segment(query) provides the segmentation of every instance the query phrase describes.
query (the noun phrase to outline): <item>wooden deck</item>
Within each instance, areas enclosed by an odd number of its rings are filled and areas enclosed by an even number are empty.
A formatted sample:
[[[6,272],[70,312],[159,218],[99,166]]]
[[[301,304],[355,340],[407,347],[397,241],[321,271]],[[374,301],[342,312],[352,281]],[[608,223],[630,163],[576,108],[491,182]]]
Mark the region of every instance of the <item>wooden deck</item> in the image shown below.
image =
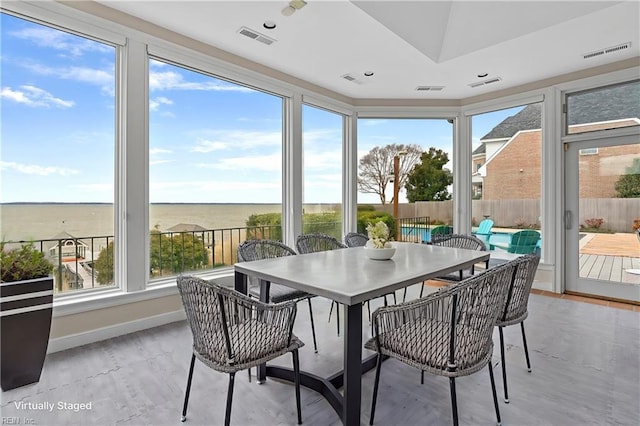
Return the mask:
[[[580,256],[579,260],[580,270],[580,277],[611,281],[616,282],[640,284],[640,243],[634,234],[617,233],[615,234],[587,234],[580,241]]]

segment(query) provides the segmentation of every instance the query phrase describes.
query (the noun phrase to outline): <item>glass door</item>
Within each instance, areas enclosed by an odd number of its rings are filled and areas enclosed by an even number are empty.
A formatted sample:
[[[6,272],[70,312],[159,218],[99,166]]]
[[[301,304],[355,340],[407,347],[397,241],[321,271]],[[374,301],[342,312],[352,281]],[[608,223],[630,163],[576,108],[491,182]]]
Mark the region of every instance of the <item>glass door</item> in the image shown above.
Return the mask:
[[[597,138],[565,144],[566,155],[565,159],[566,205],[565,218],[566,240],[566,291],[639,302],[640,298],[640,229],[636,229],[640,224],[640,150],[640,136],[636,134],[609,138]]]

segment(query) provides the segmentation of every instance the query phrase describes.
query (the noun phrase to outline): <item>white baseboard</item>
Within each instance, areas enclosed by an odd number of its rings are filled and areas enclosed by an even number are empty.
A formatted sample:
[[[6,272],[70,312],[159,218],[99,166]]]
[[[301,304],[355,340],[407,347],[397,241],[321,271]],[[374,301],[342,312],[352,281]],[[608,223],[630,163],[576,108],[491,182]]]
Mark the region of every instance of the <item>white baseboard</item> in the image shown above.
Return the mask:
[[[47,353],[52,353],[96,342],[131,333],[187,319],[184,310],[169,312],[141,319],[118,324],[58,338],[50,339],[48,346]]]

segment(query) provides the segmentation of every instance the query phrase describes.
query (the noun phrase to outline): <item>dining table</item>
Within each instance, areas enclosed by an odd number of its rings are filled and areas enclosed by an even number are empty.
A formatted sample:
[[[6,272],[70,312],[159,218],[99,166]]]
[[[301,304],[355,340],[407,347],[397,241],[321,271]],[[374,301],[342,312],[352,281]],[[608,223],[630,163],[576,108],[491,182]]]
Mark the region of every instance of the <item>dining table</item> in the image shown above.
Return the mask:
[[[321,377],[313,373],[300,370],[300,385],[314,390],[322,395],[336,412],[344,425],[360,425],[362,386],[362,374],[375,367],[375,354],[363,359],[362,302],[391,293],[399,289],[469,267],[477,263],[487,261],[490,255],[488,251],[469,250],[414,243],[394,242],[395,254],[389,260],[373,260],[368,257],[366,251],[372,249],[363,247],[348,248],[239,263],[234,264],[235,276],[234,284],[236,290],[246,294],[248,289],[247,277],[256,277],[260,282],[260,299],[264,302],[269,301],[269,289],[271,281],[318,296],[324,297],[344,305],[344,351],[342,369],[327,377]],[[291,369],[273,365],[261,365],[258,369],[258,380],[263,381],[269,376],[293,382],[294,377]]]

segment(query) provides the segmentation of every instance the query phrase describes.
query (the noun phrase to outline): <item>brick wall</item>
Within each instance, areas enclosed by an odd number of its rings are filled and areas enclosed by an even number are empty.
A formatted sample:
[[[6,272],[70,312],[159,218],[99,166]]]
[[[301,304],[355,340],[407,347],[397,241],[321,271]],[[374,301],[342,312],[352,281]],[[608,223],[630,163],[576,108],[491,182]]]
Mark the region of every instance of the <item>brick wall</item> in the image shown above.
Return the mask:
[[[491,161],[486,164],[487,169],[483,184],[483,199],[487,200],[508,199],[535,199],[540,198],[541,190],[541,134],[540,130],[518,132]]]

